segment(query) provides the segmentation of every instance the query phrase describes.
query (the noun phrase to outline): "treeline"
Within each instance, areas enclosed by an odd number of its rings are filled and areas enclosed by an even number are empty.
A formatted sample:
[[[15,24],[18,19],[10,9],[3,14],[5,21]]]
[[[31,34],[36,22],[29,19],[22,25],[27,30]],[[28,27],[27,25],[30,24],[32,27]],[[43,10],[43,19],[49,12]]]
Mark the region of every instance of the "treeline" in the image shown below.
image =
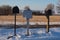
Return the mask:
[[[0,15],[14,15],[12,11],[12,8],[14,8],[8,5],[2,5],[4,6],[0,6]],[[46,13],[42,13],[44,12],[39,10],[40,11],[35,10],[37,11],[32,10],[33,13],[31,14],[36,15],[44,15]],[[46,9],[45,10],[51,9],[55,8],[51,5],[53,4],[48,4]],[[19,13],[16,14],[20,15],[22,14],[22,10],[19,9]]]
[[[14,15],[12,11],[12,7],[8,5],[3,5],[5,6],[0,6],[0,15]],[[34,11],[34,9],[32,14],[35,15],[39,15],[43,14],[43,13],[39,11]],[[22,13],[21,9],[19,13],[16,13],[21,15]]]
[[[14,15],[12,11],[12,7],[8,5],[2,5],[4,6],[0,6],[0,15]],[[18,12],[17,14],[19,14]],[[21,12],[20,11],[20,13],[21,13]]]
[[[12,7],[8,5],[3,5],[5,6],[0,6],[0,15],[9,15],[13,14],[12,11]]]

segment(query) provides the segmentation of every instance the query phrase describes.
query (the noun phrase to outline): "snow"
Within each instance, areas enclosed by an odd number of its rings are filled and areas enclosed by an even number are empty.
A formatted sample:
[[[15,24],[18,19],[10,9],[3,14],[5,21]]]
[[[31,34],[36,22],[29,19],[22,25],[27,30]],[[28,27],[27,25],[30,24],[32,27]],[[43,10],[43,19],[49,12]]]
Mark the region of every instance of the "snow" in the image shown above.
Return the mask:
[[[35,24],[42,25],[46,25],[48,23],[46,22],[29,22],[30,25],[37,25]],[[2,21],[4,22],[0,21],[0,25],[5,25],[14,24],[14,22],[8,21]],[[27,22],[16,22],[16,25],[26,25]],[[60,22],[50,22],[50,25],[59,24],[60,24]]]
[[[29,29],[29,31],[30,35],[28,36],[26,36],[26,30],[28,29],[24,28],[18,28],[17,31],[17,36],[13,37],[14,38],[7,39],[9,35],[10,36],[13,35],[13,29],[6,29],[0,28],[0,40],[60,40],[60,28],[50,28],[49,32],[50,31],[49,33],[46,33],[46,29],[44,28],[39,28]]]

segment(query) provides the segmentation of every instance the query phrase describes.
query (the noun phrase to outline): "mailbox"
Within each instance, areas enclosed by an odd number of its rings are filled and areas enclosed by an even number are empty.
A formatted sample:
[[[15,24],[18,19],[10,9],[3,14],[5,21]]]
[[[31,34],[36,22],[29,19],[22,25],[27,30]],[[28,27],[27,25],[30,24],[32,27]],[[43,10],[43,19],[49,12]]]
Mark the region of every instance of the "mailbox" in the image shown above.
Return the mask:
[[[48,16],[52,15],[52,10],[50,9],[46,11],[45,10],[46,16]]]
[[[47,14],[45,14],[47,18],[51,15],[52,15],[52,10],[50,9],[44,12]]]
[[[15,15],[14,23],[15,21],[14,28],[14,35],[13,36],[9,36],[7,39],[11,38],[15,36],[16,36],[16,13],[19,13],[19,8],[17,6],[13,7],[13,10],[12,10]]]
[[[13,13],[19,13],[19,9],[16,5],[14,8],[13,6]]]
[[[32,18],[32,10],[24,10],[23,13],[23,17],[28,18],[28,19]]]
[[[28,9],[27,9],[23,11],[23,17],[25,17],[27,22],[27,35],[25,36],[29,36],[29,19],[32,18],[32,10]]]

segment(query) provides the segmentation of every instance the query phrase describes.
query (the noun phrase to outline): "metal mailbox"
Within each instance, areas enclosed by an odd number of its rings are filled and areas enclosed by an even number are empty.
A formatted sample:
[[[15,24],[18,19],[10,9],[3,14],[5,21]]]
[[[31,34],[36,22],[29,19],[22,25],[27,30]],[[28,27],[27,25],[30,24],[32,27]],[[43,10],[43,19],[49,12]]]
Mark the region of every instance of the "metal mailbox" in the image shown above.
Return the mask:
[[[23,17],[28,18],[28,19],[32,18],[32,10],[24,10],[23,13]]]
[[[12,10],[14,14],[15,13],[19,13],[19,8],[16,6],[12,8],[14,9]]]

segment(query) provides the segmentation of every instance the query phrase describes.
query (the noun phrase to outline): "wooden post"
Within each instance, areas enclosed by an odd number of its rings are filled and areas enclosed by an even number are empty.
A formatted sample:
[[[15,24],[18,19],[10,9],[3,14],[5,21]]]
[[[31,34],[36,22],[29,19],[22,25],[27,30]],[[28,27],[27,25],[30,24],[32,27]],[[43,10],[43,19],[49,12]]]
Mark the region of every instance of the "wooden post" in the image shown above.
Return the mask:
[[[15,17],[14,21],[15,19],[14,23],[15,21],[14,26],[14,36],[16,36],[16,12],[14,17]]]
[[[29,18],[27,18],[27,35],[25,36],[29,36]]]
[[[46,18],[48,19],[48,23],[46,29],[46,33],[50,32],[49,31],[49,16]]]

